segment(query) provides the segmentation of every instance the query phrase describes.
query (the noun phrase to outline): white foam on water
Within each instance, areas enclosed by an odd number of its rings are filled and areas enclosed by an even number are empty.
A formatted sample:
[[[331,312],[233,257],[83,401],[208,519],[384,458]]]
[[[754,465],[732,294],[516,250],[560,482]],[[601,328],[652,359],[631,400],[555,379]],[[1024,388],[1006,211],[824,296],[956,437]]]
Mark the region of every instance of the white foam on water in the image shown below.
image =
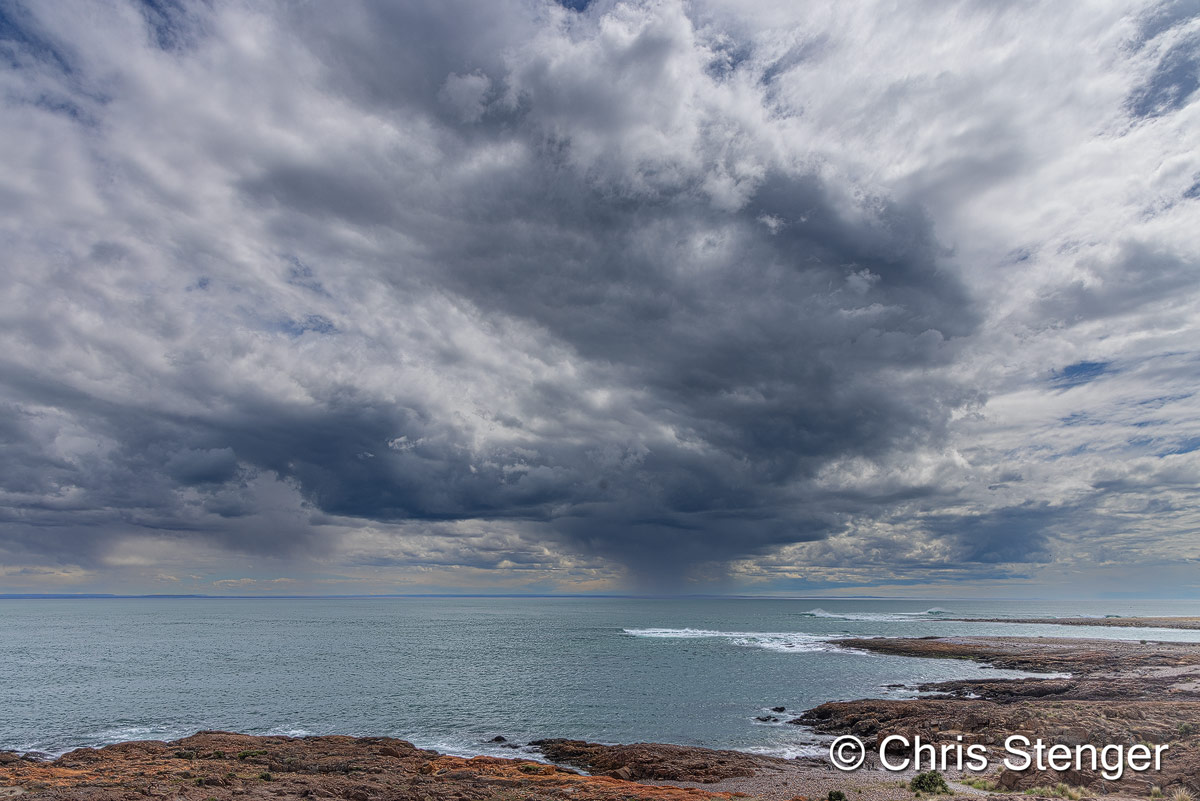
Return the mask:
[[[631,636],[647,638],[682,639],[723,639],[734,645],[787,653],[824,652],[862,653],[841,647],[836,644],[836,638],[820,636],[801,632],[733,632],[688,628],[646,628],[642,629],[623,629],[624,633]]]
[[[315,732],[305,729],[294,724],[289,726],[280,726],[269,729],[266,733],[269,736],[284,736],[296,738],[314,736]]]
[[[132,726],[113,727],[89,733],[88,737],[102,742],[106,744],[142,740],[171,740],[186,736],[192,732],[181,728],[160,726],[130,725]]]
[[[924,619],[937,619],[953,613],[948,610],[938,607],[934,607],[918,612],[901,612],[879,613],[857,612],[830,612],[818,607],[799,614],[803,617],[809,617],[853,621],[876,622],[903,622]]]
[[[167,741],[179,739],[195,733],[195,729],[161,726],[130,725],[128,726],[116,726],[87,732],[69,745],[61,743],[33,742],[19,743],[11,748],[19,753],[30,753],[43,754],[54,759],[79,748],[97,748],[125,742],[151,740]]]
[[[743,752],[758,755],[791,759],[806,757],[819,757],[827,755],[827,746],[811,743],[796,743],[767,746],[756,746],[738,749]]]
[[[483,756],[528,760],[551,764],[542,752],[530,746],[510,744],[502,744],[482,741],[468,737],[440,736],[428,736],[417,733],[394,733],[394,737],[408,741],[418,748],[432,750],[445,755],[467,758]]]

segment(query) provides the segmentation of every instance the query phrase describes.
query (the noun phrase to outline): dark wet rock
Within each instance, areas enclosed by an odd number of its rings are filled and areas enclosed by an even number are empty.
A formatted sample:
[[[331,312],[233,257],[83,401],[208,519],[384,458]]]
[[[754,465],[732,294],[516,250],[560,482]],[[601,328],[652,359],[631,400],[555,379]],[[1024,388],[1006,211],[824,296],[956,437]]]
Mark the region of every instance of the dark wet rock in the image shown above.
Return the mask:
[[[53,760],[53,755],[44,752],[33,750],[20,754],[20,759],[31,762],[40,763],[49,762]]]
[[[770,759],[740,752],[661,744],[640,743],[628,745],[601,745],[578,740],[549,739],[532,742],[546,757],[555,762],[582,768],[594,774],[607,775],[626,767],[632,780],[661,780],[712,783],[726,778],[752,776],[756,770],[772,762]]]

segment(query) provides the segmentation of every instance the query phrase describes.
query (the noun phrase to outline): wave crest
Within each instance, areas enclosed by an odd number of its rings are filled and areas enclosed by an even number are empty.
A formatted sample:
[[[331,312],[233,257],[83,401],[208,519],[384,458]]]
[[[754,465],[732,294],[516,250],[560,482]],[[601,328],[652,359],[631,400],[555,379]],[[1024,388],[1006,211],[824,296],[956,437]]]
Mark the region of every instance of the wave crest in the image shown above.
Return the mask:
[[[623,629],[625,634],[636,637],[649,638],[684,639],[723,639],[734,645],[788,653],[817,652],[829,652],[856,653],[837,645],[834,638],[798,632],[732,632],[690,628],[645,628],[643,629]]]
[[[951,611],[938,607],[933,607],[920,612],[897,612],[881,613],[859,612],[830,612],[820,608],[812,609],[799,614],[803,617],[808,617],[854,621],[877,622],[897,622],[910,621],[925,618],[939,618],[953,613]]]

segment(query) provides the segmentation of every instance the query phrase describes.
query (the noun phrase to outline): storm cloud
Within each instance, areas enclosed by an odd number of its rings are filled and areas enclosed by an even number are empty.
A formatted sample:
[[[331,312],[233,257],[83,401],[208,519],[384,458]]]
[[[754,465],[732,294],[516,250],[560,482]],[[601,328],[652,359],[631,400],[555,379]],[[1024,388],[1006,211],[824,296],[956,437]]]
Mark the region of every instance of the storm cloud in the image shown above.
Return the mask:
[[[778,8],[699,3],[412,2],[323,5],[146,2],[97,6],[67,2],[11,4],[1,10],[4,294],[0,367],[0,580],[37,569],[68,582],[195,571],[193,587],[247,587],[297,572],[340,588],[402,588],[404,570],[433,571],[414,586],[677,589],[682,581],[794,587],[895,546],[896,569],[967,576],[1051,562],[1078,537],[1111,544],[1118,532],[1089,525],[1085,505],[1177,492],[1171,484],[1131,490],[1118,456],[1132,445],[1113,420],[1152,394],[1174,438],[1187,442],[1197,417],[1179,336],[1196,318],[1195,200],[1186,197],[1200,166],[1178,133],[1194,122],[1197,16],[1186,3],[1053,12],[1104,68],[1027,44],[1034,61],[1049,59],[1080,92],[1044,87],[1032,108],[1022,90],[1044,75],[1011,48],[1047,24],[1027,9],[917,4],[887,20],[831,5],[793,16]],[[1051,463],[1108,450],[1069,488]],[[1134,382],[1159,360],[1166,387],[1142,393]],[[1191,525],[1181,517],[1146,542],[1162,544]],[[873,577],[843,576],[860,586],[896,578],[880,565]],[[1066,209],[1073,201],[1095,206],[1085,220]],[[1100,421],[1085,437],[1070,415]],[[1195,471],[1194,456],[1157,449]],[[1139,164],[1164,164],[1147,185]],[[1094,325],[1125,332],[1110,341]]]

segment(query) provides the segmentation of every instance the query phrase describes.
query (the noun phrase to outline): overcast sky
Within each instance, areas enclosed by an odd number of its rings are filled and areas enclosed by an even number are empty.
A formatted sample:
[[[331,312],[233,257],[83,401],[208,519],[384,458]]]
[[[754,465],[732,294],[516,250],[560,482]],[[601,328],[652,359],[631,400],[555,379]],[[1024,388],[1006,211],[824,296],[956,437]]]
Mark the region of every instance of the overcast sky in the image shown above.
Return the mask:
[[[0,592],[308,593],[447,592],[707,592],[940,596],[1200,596],[1200,0],[1081,2],[595,2],[412,0],[399,3],[14,0],[0,4]]]

